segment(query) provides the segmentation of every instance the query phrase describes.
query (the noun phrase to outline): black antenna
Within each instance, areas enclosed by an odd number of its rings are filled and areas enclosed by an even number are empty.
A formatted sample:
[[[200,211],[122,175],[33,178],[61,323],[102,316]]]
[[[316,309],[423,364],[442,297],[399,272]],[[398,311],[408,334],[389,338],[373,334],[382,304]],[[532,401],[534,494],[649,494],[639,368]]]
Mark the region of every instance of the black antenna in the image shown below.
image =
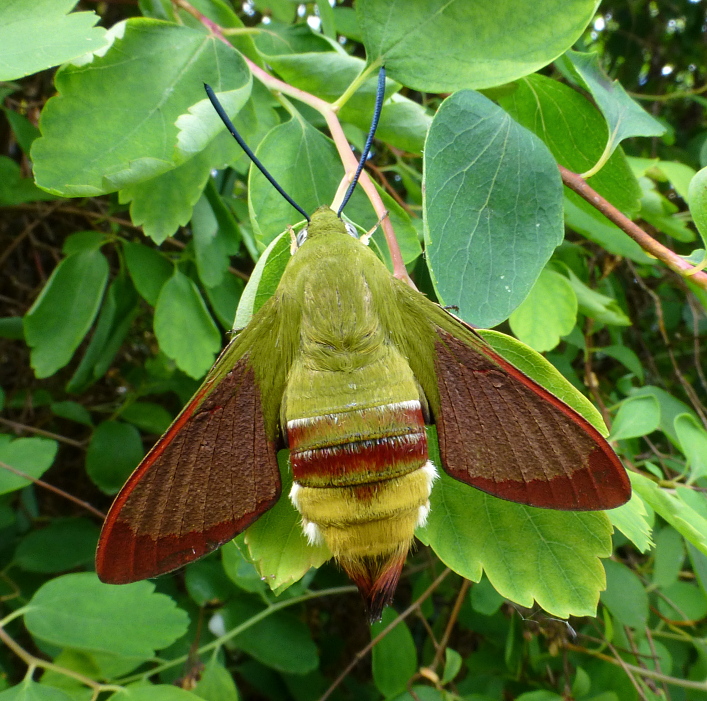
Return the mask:
[[[365,163],[368,157],[373,138],[379,121],[385,90],[385,67],[381,66],[378,77],[378,82],[376,100],[373,118],[364,148],[355,174],[347,190],[337,214],[340,217],[343,210],[350,198],[357,183]]]
[[[226,113],[216,96],[210,85],[203,83],[208,97],[214,108],[229,131],[247,155],[255,165],[282,196],[290,204],[309,222],[310,218],[303,208],[298,205],[281,187],[263,165],[248,146],[238,132]]]

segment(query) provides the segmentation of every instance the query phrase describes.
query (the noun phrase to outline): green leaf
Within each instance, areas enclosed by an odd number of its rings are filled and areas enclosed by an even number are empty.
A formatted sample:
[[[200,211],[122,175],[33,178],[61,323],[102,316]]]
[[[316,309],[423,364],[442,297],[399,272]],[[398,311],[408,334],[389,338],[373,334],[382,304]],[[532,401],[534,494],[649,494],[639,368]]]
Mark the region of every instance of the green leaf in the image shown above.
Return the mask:
[[[123,342],[138,311],[137,305],[138,299],[135,289],[126,274],[120,273],[113,281],[109,287],[99,315],[95,330],[84,356],[66,388],[68,392],[79,393],[107,372]]]
[[[51,404],[52,413],[56,416],[83,424],[92,428],[93,422],[90,413],[85,407],[77,402],[66,400],[68,401],[56,402]]]
[[[644,379],[644,371],[640,360],[634,351],[627,346],[619,345],[613,345],[597,349],[597,352],[615,359],[619,361],[637,377],[641,383]]]
[[[601,213],[581,198],[574,198],[566,196],[564,202],[565,223],[568,227],[591,241],[599,244],[610,253],[628,258],[638,263],[656,265],[656,259],[648,256],[639,245],[617,226],[604,217]]]
[[[284,497],[245,531],[245,539],[250,555],[260,574],[272,590],[279,594],[292,584],[302,578],[310,568],[320,566],[332,556],[325,544],[310,545],[302,530],[301,516],[288,498]],[[282,484],[282,494],[289,494],[292,483],[292,476],[288,464],[287,451],[281,451],[278,455]]]
[[[663,597],[658,599],[658,610],[666,619],[678,621],[699,621],[707,615],[707,595],[693,583],[681,581],[677,581],[662,588]]]
[[[474,611],[486,616],[490,616],[496,613],[505,600],[494,588],[485,576],[471,588],[471,604]]]
[[[554,159],[540,139],[513,121],[504,111],[480,94],[470,91],[462,91],[445,100],[435,116],[425,147],[425,234],[429,267],[440,302],[458,307],[460,316],[476,326],[493,326],[506,319],[528,294],[554,249],[562,240],[562,184]]]
[[[62,247],[62,251],[66,256],[85,251],[94,251],[98,249],[107,242],[107,237],[103,233],[96,231],[89,230],[85,231],[81,231],[70,234],[66,239]]]
[[[92,250],[70,255],[59,263],[37,299],[24,318],[24,328],[27,344],[32,348],[31,361],[37,377],[41,378],[48,377],[67,364],[88,331],[99,309],[108,276],[108,262],[99,250]]]
[[[189,692],[173,685],[156,685],[148,684],[146,685],[135,686],[124,688],[110,696],[110,701],[195,701],[200,697],[194,693]]]
[[[693,221],[701,236],[704,247],[707,248],[707,167],[697,172],[690,181],[686,199],[688,203]]]
[[[24,619],[26,627],[34,637],[53,645],[146,659],[151,658],[155,651],[169,646],[187,631],[188,617],[169,596],[154,592],[155,584],[145,581],[119,586],[102,584],[94,573],[78,573],[60,576],[47,582],[38,589],[30,601]]]
[[[132,222],[137,226],[142,226],[145,234],[158,244],[177,232],[180,226],[186,226],[191,218],[194,206],[199,199],[210,176],[212,158],[210,153],[204,152],[196,155],[178,166],[147,180],[129,184],[119,191],[119,200],[121,204],[130,203],[130,214]]]
[[[406,688],[408,683],[417,670],[417,653],[414,640],[404,619],[374,646],[372,652],[372,668],[373,680],[377,689],[387,698],[403,692]],[[382,620],[371,625],[371,638],[374,638],[396,618],[398,614],[390,607],[383,610]]]
[[[196,686],[193,691],[194,695],[207,701],[238,701],[238,692],[233,678],[227,669],[213,656],[206,666]]]
[[[136,426],[147,433],[160,435],[166,431],[173,419],[172,415],[162,406],[151,402],[136,402],[127,406],[120,414],[122,420],[126,421]]]
[[[619,305],[616,300],[592,289],[582,282],[571,270],[567,269],[569,280],[577,296],[579,311],[583,314],[599,322],[611,325],[630,326],[631,322]]]
[[[52,464],[57,453],[58,445],[56,441],[45,438],[20,438],[13,440],[0,440],[0,462],[7,464],[35,478],[39,478]],[[32,482],[16,475],[5,469],[0,464],[0,495],[21,489],[33,483]]]
[[[689,203],[689,186],[696,173],[692,167],[683,163],[661,160],[652,170],[653,172],[657,171],[665,177],[670,183],[680,197]]]
[[[37,683],[26,678],[23,682],[16,686],[11,687],[0,692],[0,701],[73,701],[73,697],[61,690],[53,687]]]
[[[693,482],[707,474],[707,433],[701,424],[690,414],[684,413],[675,417],[674,422],[675,431],[690,468],[690,477],[689,482]]]
[[[4,112],[19,146],[25,154],[29,154],[30,148],[33,141],[40,136],[40,131],[24,114],[5,108]],[[38,192],[43,192],[39,189]]]
[[[581,173],[590,169],[600,158],[606,144],[608,133],[606,122],[600,112],[584,97],[567,85],[540,75],[530,75],[517,82],[513,90],[499,97],[499,104],[518,122],[542,139],[558,162],[573,172]],[[592,188],[630,217],[639,211],[641,190],[621,149],[617,149],[599,172],[587,180]],[[565,193],[577,207],[583,202],[579,196],[566,189]]]
[[[225,235],[220,232],[218,221],[207,197],[203,194],[194,207],[191,221],[197,269],[199,278],[205,287],[213,287],[221,284],[230,264],[230,256],[237,252],[238,246]]]
[[[648,596],[643,585],[637,575],[623,564],[612,560],[606,560],[604,564],[606,570],[607,584],[606,589],[601,595],[601,601],[609,610],[616,620],[637,630],[644,630],[648,619]]]
[[[655,586],[663,588],[668,587],[678,580],[685,558],[685,547],[683,537],[674,529],[669,526],[665,526],[657,534],[652,581]]]
[[[694,510],[685,500],[672,494],[668,490],[662,489],[653,481],[636,472],[629,472],[632,487],[651,508],[674,528],[689,542],[699,549],[703,554],[707,555],[707,519]]]
[[[263,593],[267,585],[247,555],[247,547],[244,542],[244,533],[225,544],[220,550],[223,570],[229,579],[241,589],[246,592],[257,593]]]
[[[410,87],[427,92],[449,92],[465,88],[480,88],[503,84],[533,72],[555,59],[575,42],[593,17],[597,3],[592,0],[549,0],[540,4],[525,0],[500,0],[492,5],[466,2],[462,0],[360,0],[355,6],[369,61],[384,63],[391,77]]]
[[[56,87],[59,94],[48,101],[42,113],[41,127],[43,136],[34,142],[31,153],[38,185],[52,192],[69,196],[92,196],[117,190],[166,172],[194,155],[194,149],[202,148],[224,128],[204,95],[202,83],[209,82],[230,109],[249,94],[251,77],[243,58],[212,35],[193,29],[142,18],[132,18],[115,30],[119,35],[105,55],[81,66],[66,66],[56,74]]]
[[[205,290],[210,305],[215,315],[222,327],[226,330],[230,330],[235,327],[235,318],[238,305],[244,290],[245,284],[242,279],[231,274],[225,276],[221,284],[213,287],[206,287]]]
[[[308,213],[324,204],[330,204],[345,173],[333,142],[298,115],[288,121],[273,128],[260,143],[256,154],[287,193]],[[289,225],[297,222],[299,216],[256,168],[251,166],[249,182],[249,208],[257,239],[263,245],[267,245]],[[388,195],[382,195],[383,200],[396,233],[404,261],[408,264],[420,254],[420,248],[417,233],[408,216]],[[361,189],[357,187],[347,207],[345,214],[365,230],[371,229],[378,221],[378,217]],[[373,239],[380,240],[380,233]]]
[[[584,85],[592,95],[605,118],[609,128],[609,136],[603,158],[608,158],[622,140],[636,136],[661,136],[665,131],[665,127],[661,124],[630,98],[618,81],[612,81],[600,66],[598,54],[570,51],[565,54]]]
[[[96,50],[106,45],[105,29],[94,26],[100,18],[93,12],[69,13],[76,3],[72,0],[15,0],[0,6],[0,81],[9,81],[38,72],[81,56],[87,52]]]
[[[24,332],[22,320],[22,317],[18,316],[13,316],[9,317],[0,317],[0,338],[4,338],[12,340],[24,340]]]
[[[493,586],[501,596],[529,608],[534,602],[552,614],[561,617],[572,615],[594,615],[600,592],[605,583],[604,572],[599,558],[611,554],[611,525],[603,512],[563,512],[534,508],[497,499],[461,483],[442,473],[434,485],[430,499],[431,509],[427,524],[419,533],[446,565],[462,576],[479,582],[483,569]],[[436,464],[440,464],[435,445],[430,440],[430,459]]]
[[[123,249],[128,270],[139,294],[152,306],[156,306],[160,291],[162,287],[172,275],[174,271],[174,267],[167,258],[158,251],[142,244],[123,241]]]
[[[675,429],[675,420],[678,415],[686,413],[696,418],[693,410],[686,404],[677,399],[661,388],[650,385],[646,385],[634,391],[631,396],[638,396],[651,395],[657,400],[660,407],[660,415],[661,415],[659,428],[676,446],[680,447],[680,442]]]
[[[458,652],[449,647],[445,649],[445,665],[441,682],[443,685],[452,682],[461,669],[463,661],[462,657]]]
[[[192,600],[199,606],[213,605],[228,600],[234,593],[234,585],[229,579],[221,563],[216,558],[207,558],[189,564],[185,571],[185,585]]]
[[[553,692],[545,690],[536,690],[538,691],[527,692],[520,695],[516,698],[516,701],[562,701],[563,697]]]
[[[680,241],[690,242],[695,240],[695,234],[687,225],[685,217],[680,215],[677,205],[664,196],[658,189],[654,181],[647,177],[640,177],[639,182],[642,189],[641,208],[639,216],[657,229]]]
[[[132,425],[115,421],[104,421],[95,429],[88,447],[86,458],[86,472],[94,483],[107,494],[116,494],[144,456],[144,451],[138,430]]]
[[[14,562],[25,571],[45,573],[61,572],[93,563],[100,528],[86,518],[64,518],[54,520],[45,528],[28,533],[20,542],[15,553]]]
[[[559,344],[561,337],[570,333],[575,326],[577,313],[577,298],[573,288],[566,277],[552,270],[545,268],[537,279],[528,296],[515,310],[509,318],[511,329],[517,338],[539,352],[551,350]]]
[[[174,360],[178,368],[190,376],[199,379],[209,370],[221,345],[221,336],[196,286],[190,279],[176,269],[172,277],[162,286],[155,309],[154,330],[161,349],[166,355]]]
[[[641,552],[645,552],[654,546],[651,536],[651,525],[648,521],[648,514],[644,503],[638,493],[634,491],[629,502],[617,508],[608,510],[607,513],[613,525],[632,541]]]
[[[38,200],[55,200],[55,196],[49,194],[38,188],[30,178],[23,178],[19,164],[5,156],[0,156],[0,206],[10,206]]]
[[[284,232],[271,241],[256,263],[243,292],[240,298],[234,321],[233,328],[239,330],[243,328],[248,324],[254,313],[258,311],[264,302],[272,296],[291,257],[290,249],[291,245],[290,237]]]
[[[658,403],[654,397],[648,395],[631,397],[621,402],[619,409],[614,419],[609,440],[614,441],[638,437],[646,435],[657,429],[660,421],[660,409]]]
[[[311,637],[308,627],[300,620],[291,614],[284,612],[277,612],[267,617],[232,639],[234,645],[265,665],[279,672],[302,675],[316,669],[319,662],[316,647]],[[252,603],[243,599],[236,599],[222,609],[226,630],[245,623],[248,619],[262,611],[262,606],[256,606]]]
[[[448,697],[447,693],[429,686],[419,685],[412,685],[411,692],[407,692],[395,697],[394,701],[447,701]],[[473,694],[464,696],[465,701],[492,701],[488,696],[478,696]]]

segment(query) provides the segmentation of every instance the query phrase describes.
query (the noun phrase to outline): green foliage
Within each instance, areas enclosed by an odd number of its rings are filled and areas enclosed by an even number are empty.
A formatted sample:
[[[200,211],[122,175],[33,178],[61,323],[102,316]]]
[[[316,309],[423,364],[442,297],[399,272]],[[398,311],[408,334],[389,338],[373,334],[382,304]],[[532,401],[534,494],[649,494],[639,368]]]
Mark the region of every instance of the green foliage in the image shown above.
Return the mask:
[[[554,249],[562,239],[561,217],[562,187],[555,160],[539,139],[511,119],[508,114],[482,95],[471,91],[460,91],[443,102],[431,125],[425,148],[426,195],[425,200],[426,250],[437,295],[443,303],[456,306],[463,318],[476,325],[493,326],[508,318],[510,313],[528,294]]]
[[[5,137],[0,155],[0,410],[0,629],[7,646],[0,657],[0,701],[110,698],[119,701],[237,700],[312,701],[323,695],[355,653],[411,603],[418,607],[371,650],[372,668],[348,676],[331,698],[412,701],[550,701],[617,701],[659,698],[660,682],[680,701],[700,701],[707,669],[707,443],[704,338],[707,325],[705,273],[681,274],[675,260],[702,264],[707,233],[704,9],[701,3],[610,0],[495,1],[363,0],[294,4],[288,0],[259,0],[246,6],[226,0],[139,0],[138,4],[98,3],[96,13],[76,11],[68,0],[16,0],[0,4],[0,81],[0,119]],[[369,631],[360,601],[323,546],[308,543],[291,501],[287,451],[280,451],[283,498],[235,541],[171,577],[121,586],[102,585],[91,571],[99,524],[81,504],[107,509],[114,494],[194,391],[224,344],[270,298],[291,255],[290,227],[301,219],[242,154],[206,100],[201,83],[209,82],[247,142],[288,192],[307,212],[340,196],[350,167],[347,139],[360,150],[371,119],[378,66],[386,63],[386,96],[368,170],[376,184],[356,191],[344,215],[365,233],[387,209],[406,266],[418,287],[469,323],[499,328],[479,331],[494,349],[571,406],[609,438],[631,472],[632,500],[605,514],[540,510],[495,499],[441,474],[432,491],[430,515],[405,570],[392,608]],[[561,183],[557,165],[586,175],[588,185],[676,256],[652,256],[588,201]],[[370,245],[393,271],[393,260],[380,227]],[[78,499],[66,500],[32,480],[42,479]],[[439,466],[434,429],[430,431],[430,456]]]

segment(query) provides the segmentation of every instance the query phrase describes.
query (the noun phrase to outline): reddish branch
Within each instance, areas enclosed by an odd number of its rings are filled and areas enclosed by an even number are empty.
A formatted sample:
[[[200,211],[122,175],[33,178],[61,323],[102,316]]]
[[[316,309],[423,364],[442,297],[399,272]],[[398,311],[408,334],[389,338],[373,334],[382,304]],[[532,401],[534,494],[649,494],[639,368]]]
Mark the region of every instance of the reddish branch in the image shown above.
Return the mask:
[[[639,246],[647,253],[661,261],[668,267],[675,272],[707,290],[707,273],[700,271],[689,274],[695,267],[683,258],[660,243],[653,238],[600,195],[579,175],[570,171],[558,164],[563,182],[571,189],[582,197],[640,245]]]

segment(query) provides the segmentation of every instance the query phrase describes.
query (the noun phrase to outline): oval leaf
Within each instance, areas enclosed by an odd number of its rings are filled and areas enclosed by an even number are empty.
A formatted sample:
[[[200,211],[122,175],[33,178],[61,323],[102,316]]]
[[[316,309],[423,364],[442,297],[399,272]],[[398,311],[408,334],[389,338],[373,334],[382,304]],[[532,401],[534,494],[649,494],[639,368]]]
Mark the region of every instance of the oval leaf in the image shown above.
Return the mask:
[[[145,454],[139,432],[133,425],[114,421],[105,421],[98,426],[91,437],[86,457],[86,471],[93,482],[107,494],[113,494],[117,493],[125,481],[142,459]]]
[[[593,0],[546,0],[540,3],[529,0],[498,0],[493,3],[477,3],[466,0],[357,0],[356,9],[369,61],[379,59],[384,62],[391,77],[410,87],[427,92],[449,92],[463,88],[482,88],[502,84],[533,72],[555,59],[575,42],[592,18],[598,3]]]
[[[650,395],[631,397],[622,402],[613,422],[609,441],[622,440],[646,435],[657,429],[660,422],[660,408],[656,399]]]
[[[58,445],[56,441],[45,438],[34,437],[36,438],[22,438],[0,442],[0,462],[11,466],[33,477],[38,478],[51,466],[57,453]],[[28,480],[0,467],[0,495],[21,489],[32,483]]]
[[[576,294],[566,277],[552,270],[544,269],[527,297],[511,315],[509,321],[512,330],[517,338],[539,352],[550,351],[559,344],[561,337],[569,334],[575,326],[578,306]]]
[[[417,653],[414,641],[407,625],[403,620],[374,646],[372,652],[372,667],[373,679],[376,687],[387,699],[406,690],[410,680],[417,671]],[[388,607],[384,610],[381,621],[371,625],[371,637],[374,638],[398,616],[394,609]]]
[[[528,294],[554,249],[563,240],[562,209],[562,184],[555,160],[540,139],[516,123],[501,109],[481,94],[464,90],[445,100],[434,118],[425,147],[425,228],[428,262],[440,301],[458,307],[460,317],[477,326],[493,326],[506,319]]]
[[[648,617],[648,596],[640,580],[636,574],[622,563],[611,560],[606,560],[605,565],[607,580],[606,590],[601,594],[601,601],[609,610],[616,620],[623,624],[642,631],[645,627]]]
[[[197,379],[201,377],[209,370],[221,345],[221,336],[195,284],[176,268],[173,276],[164,284],[160,292],[155,310],[154,328],[161,350],[169,357],[173,359],[180,370]]]
[[[26,627],[36,638],[60,647],[67,647],[130,657],[151,658],[155,651],[169,646],[187,631],[188,615],[168,596],[154,592],[155,584],[145,581],[119,586],[114,586],[101,583],[93,572],[66,575],[53,579],[41,586],[32,597],[24,617]]]
[[[24,318],[24,328],[27,344],[32,348],[31,361],[37,377],[41,378],[48,377],[67,364],[88,331],[99,309],[108,277],[108,262],[99,250],[86,250],[69,256],[59,263],[41,293]]]

